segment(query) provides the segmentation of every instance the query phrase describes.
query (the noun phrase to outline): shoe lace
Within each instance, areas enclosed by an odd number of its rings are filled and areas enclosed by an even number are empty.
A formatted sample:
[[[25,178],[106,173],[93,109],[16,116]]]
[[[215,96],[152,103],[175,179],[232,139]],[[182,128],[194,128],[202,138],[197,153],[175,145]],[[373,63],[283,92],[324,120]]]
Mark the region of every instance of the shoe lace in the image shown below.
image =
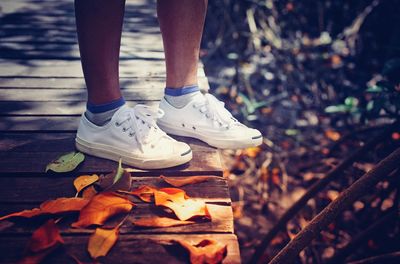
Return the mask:
[[[168,136],[156,125],[156,120],[164,115],[164,113],[161,109],[153,110],[145,105],[137,105],[133,108],[130,108],[116,123],[117,126],[122,126],[123,132],[129,132],[129,136],[134,137],[138,143],[140,150],[143,151],[143,146],[150,143],[152,148],[161,138]]]
[[[200,112],[205,114],[206,117],[219,124],[220,127],[224,127],[225,129],[229,129],[231,125],[236,124],[240,124],[225,107],[225,103],[219,100],[214,96],[208,93],[204,95],[205,100],[203,102],[192,104],[195,108],[199,109]]]

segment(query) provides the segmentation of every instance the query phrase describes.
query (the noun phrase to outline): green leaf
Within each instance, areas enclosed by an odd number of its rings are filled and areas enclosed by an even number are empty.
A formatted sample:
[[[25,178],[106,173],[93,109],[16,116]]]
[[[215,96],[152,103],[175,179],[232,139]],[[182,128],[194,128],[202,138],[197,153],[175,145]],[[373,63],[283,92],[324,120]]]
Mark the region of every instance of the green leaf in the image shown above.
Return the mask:
[[[344,105],[345,104],[341,104],[339,105],[334,105],[326,107],[325,110],[326,113],[345,113],[349,111],[349,110],[348,106]]]
[[[120,180],[123,174],[124,170],[122,167],[122,161],[120,158],[118,168],[115,175],[113,182],[113,184],[114,184]]]
[[[295,129],[286,129],[285,132],[286,135],[290,136],[294,136],[298,134],[299,130]]]
[[[359,101],[358,100],[357,98],[353,97],[347,97],[344,102],[344,104],[350,108],[356,107],[357,106]]]
[[[51,170],[55,172],[68,172],[74,170],[85,158],[84,154],[83,154],[79,152],[70,152],[62,156],[48,164],[45,171]]]

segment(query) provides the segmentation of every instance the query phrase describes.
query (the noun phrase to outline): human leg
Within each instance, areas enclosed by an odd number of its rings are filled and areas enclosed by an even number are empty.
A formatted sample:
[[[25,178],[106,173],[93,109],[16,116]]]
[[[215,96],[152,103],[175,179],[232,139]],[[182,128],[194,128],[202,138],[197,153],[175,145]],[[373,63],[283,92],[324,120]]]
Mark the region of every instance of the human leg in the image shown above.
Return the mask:
[[[200,93],[197,82],[197,72],[200,46],[207,6],[207,0],[158,0],[158,17],[163,38],[167,73],[165,95],[160,104],[160,108],[166,113],[158,122],[159,126],[168,133],[177,135],[197,138],[215,147],[224,148],[243,148],[262,144],[262,134],[257,130],[249,128],[239,122],[223,107],[223,103],[219,101],[212,95]]]

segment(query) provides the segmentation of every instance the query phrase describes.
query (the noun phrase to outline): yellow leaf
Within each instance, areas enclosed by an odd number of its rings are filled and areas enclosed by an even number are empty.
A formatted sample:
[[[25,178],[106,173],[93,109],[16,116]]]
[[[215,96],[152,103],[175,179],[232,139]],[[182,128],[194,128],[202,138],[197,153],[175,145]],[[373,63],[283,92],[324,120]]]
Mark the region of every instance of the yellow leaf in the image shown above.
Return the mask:
[[[160,178],[162,179],[169,184],[175,187],[179,187],[190,184],[198,183],[202,182],[207,181],[214,178],[220,178],[216,176],[200,176],[182,177],[178,177],[172,178],[161,175]]]
[[[176,188],[162,188],[154,193],[155,199],[155,204],[158,206],[163,206],[171,209],[180,220],[184,221],[196,216],[201,216],[210,217],[207,207],[204,201],[189,198],[184,191]]]
[[[192,221],[183,221],[166,217],[158,217],[156,216],[152,217],[142,218],[131,222],[136,226],[143,227],[168,227],[184,225],[190,224],[194,224],[196,222]]]
[[[227,245],[224,245],[214,240],[208,239],[204,239],[197,244],[193,245],[183,240],[171,240],[178,243],[189,252],[190,256],[190,264],[214,264],[221,263],[225,257],[227,253]]]
[[[82,192],[82,198],[89,199],[90,199],[97,194],[97,193],[96,189],[92,186],[91,186],[87,188]]]
[[[46,201],[41,204],[39,208],[35,208],[31,210],[24,210],[20,212],[13,213],[2,217],[0,217],[0,221],[7,219],[11,217],[24,217],[28,218],[40,215],[49,214],[56,214],[76,211],[80,211],[84,206],[86,206],[89,200],[82,198],[57,198],[59,199]]]
[[[114,245],[116,242],[118,238],[119,232],[119,226],[113,229],[107,229],[97,228],[94,233],[90,236],[88,244],[88,251],[90,255],[93,259],[95,259],[102,256],[106,256],[110,250]]]
[[[78,221],[72,224],[72,227],[76,227],[83,228],[87,227],[91,225],[101,225],[105,223],[107,219],[117,214],[122,213],[126,213],[130,211],[134,205],[133,203],[126,198],[111,192],[106,192],[94,196],[90,201],[80,212]]]
[[[80,176],[75,179],[73,183],[75,188],[76,188],[77,193],[78,193],[83,189],[88,186],[99,180],[99,176],[95,174],[91,175],[93,176],[87,175]]]

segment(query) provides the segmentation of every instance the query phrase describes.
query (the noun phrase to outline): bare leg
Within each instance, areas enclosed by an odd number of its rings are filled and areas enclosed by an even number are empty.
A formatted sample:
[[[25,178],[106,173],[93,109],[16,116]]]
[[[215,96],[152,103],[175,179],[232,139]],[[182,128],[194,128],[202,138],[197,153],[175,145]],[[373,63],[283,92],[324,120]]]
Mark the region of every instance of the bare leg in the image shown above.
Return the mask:
[[[189,85],[197,84],[197,71],[200,46],[208,0],[157,0],[157,12],[163,39],[164,49],[166,60],[166,66],[167,74],[166,87],[177,88]]]
[[[119,85],[119,56],[122,28],[125,3],[125,0],[75,0],[75,10],[78,38],[83,70],[88,91],[88,99],[90,103],[97,104],[103,104],[117,99],[121,97]]]

